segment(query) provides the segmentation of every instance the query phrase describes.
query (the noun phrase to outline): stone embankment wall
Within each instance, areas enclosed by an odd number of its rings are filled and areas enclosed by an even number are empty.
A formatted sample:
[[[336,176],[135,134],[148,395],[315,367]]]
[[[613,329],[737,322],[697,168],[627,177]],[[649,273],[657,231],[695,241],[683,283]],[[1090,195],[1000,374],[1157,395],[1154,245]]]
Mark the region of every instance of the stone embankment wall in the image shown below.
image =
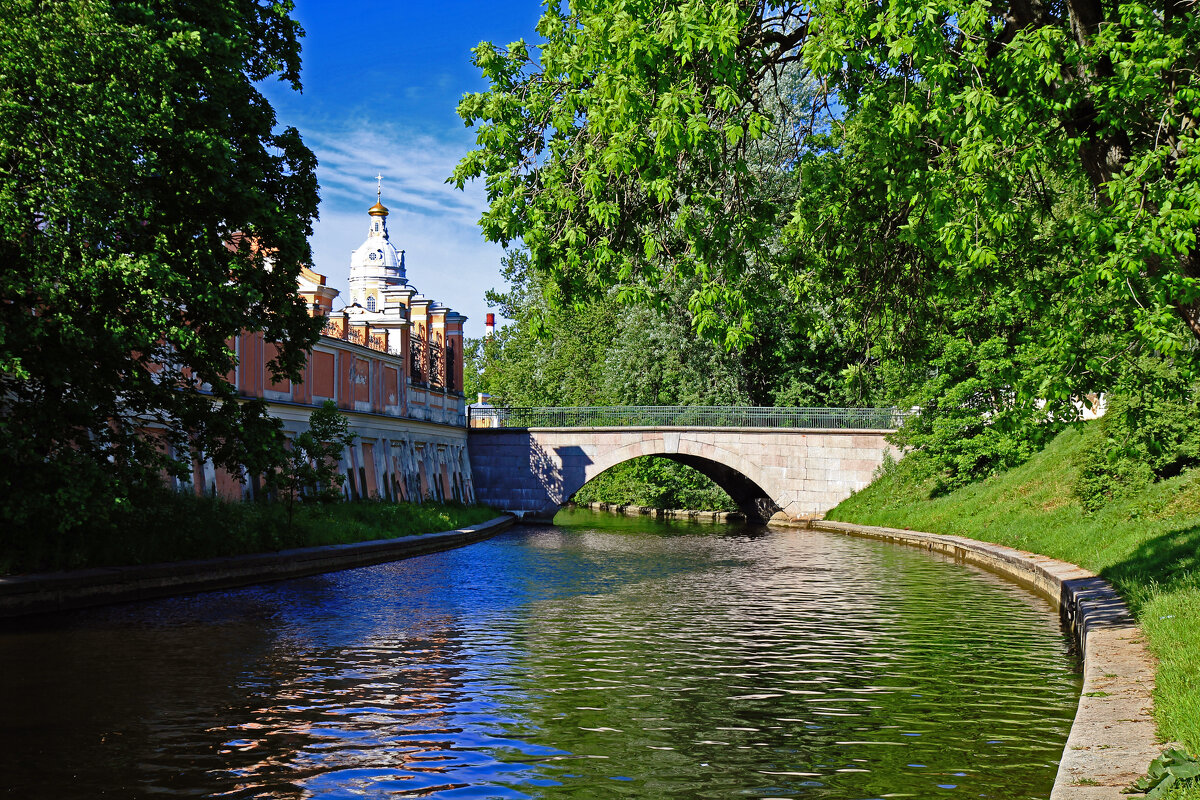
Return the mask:
[[[89,569],[64,572],[0,577],[0,618],[59,611],[206,591],[220,590],[371,565],[459,547],[488,538],[513,524],[512,518],[505,516],[460,529],[428,534],[348,544],[302,548],[277,552],[159,564]]]
[[[571,504],[575,507],[630,516],[651,516],[658,518],[701,521],[718,523],[741,522],[746,521],[746,515],[740,512],[663,509],[654,507],[600,502],[583,504]]]
[[[1168,745],[1159,744],[1152,714],[1154,667],[1141,632],[1126,605],[1108,582],[1079,566],[1036,554],[961,537],[827,521],[813,521],[813,528],[881,539],[941,552],[1016,580],[1051,600],[1060,610],[1083,658],[1084,684],[1076,716],[1064,751],[1050,800],[1117,800],[1128,797],[1122,790],[1144,774],[1151,761]]]

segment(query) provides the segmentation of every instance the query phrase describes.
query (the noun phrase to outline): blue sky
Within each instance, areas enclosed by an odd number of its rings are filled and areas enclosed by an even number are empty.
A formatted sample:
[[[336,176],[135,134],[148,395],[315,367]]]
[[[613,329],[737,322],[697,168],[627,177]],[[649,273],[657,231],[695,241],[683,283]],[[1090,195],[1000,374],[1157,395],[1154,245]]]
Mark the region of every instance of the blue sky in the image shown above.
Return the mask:
[[[484,241],[475,224],[486,202],[481,184],[461,192],[444,182],[455,164],[474,144],[474,135],[454,112],[461,94],[487,88],[470,59],[470,49],[484,39],[503,44],[522,38],[532,40],[541,9],[540,0],[440,0],[377,0],[373,2],[314,0],[296,0],[294,15],[305,28],[301,95],[273,82],[263,87],[282,125],[294,125],[317,156],[322,205],[312,241],[314,268],[328,276],[330,285],[346,293],[350,253],[367,236],[367,209],[375,202],[376,174],[383,174],[383,202],[391,212],[388,220],[392,241],[405,250],[409,281],[422,293],[468,316],[467,335],[481,336],[486,308],[483,292],[502,283],[498,272],[501,249]]]

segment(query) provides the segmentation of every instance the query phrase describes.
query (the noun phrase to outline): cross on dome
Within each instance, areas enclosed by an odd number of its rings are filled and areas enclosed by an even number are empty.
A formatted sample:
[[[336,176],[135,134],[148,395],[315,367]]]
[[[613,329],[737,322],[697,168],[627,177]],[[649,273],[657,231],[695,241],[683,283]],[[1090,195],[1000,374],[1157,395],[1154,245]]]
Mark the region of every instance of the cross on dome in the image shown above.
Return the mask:
[[[374,217],[386,217],[389,213],[387,208],[381,202],[381,188],[382,176],[381,173],[376,176],[377,182],[377,203],[369,209],[368,213]]]

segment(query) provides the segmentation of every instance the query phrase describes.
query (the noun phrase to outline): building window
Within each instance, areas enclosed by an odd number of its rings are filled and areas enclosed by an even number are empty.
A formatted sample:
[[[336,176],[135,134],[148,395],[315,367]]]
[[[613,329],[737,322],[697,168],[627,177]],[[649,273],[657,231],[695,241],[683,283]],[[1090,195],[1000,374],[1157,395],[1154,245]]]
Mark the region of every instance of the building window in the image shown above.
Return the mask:
[[[372,295],[367,297],[367,310],[370,312],[376,312],[376,299],[374,295]]]

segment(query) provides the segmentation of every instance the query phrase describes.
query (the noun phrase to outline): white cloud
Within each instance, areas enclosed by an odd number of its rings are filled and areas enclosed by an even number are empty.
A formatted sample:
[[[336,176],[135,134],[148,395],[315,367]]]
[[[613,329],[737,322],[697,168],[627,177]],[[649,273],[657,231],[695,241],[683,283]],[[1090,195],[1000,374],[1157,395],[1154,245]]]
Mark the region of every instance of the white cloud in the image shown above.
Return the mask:
[[[383,174],[383,202],[389,209],[388,225],[392,241],[406,252],[408,280],[423,294],[470,317],[468,335],[481,336],[487,310],[483,292],[503,283],[498,272],[503,249],[484,240],[476,223],[486,204],[482,185],[472,184],[463,192],[444,182],[471,144],[468,133],[440,138],[425,134],[411,134],[393,126],[369,125],[353,131],[307,130],[304,140],[318,157],[318,176],[321,188],[321,219],[316,223],[312,243],[315,270],[326,275],[331,285],[345,293],[348,281],[350,253],[365,240],[369,221],[366,211],[375,202],[376,174]]]

